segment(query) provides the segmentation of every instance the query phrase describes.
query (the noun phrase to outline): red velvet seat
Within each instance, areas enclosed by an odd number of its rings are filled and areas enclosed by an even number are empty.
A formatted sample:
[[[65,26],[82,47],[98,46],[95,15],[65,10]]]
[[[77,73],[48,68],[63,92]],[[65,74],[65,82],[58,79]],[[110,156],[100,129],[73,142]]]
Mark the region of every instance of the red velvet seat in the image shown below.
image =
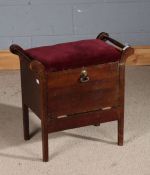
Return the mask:
[[[59,44],[51,46],[46,46],[34,48],[26,50],[25,51],[28,56],[39,61],[43,63],[47,69],[47,70],[54,71],[62,70],[80,67],[99,64],[118,61],[121,57],[121,51],[120,51],[114,47],[98,39],[93,39],[89,40],[84,40],[73,42]]]

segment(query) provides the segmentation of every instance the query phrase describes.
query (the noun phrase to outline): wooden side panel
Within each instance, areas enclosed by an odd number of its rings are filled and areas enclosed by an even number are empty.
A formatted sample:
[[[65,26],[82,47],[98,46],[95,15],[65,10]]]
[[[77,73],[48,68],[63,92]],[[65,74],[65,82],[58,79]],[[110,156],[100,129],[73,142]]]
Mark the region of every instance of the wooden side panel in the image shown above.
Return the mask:
[[[21,74],[21,80],[22,94],[23,102],[29,107],[30,107],[33,112],[39,117],[40,117],[40,90],[39,85],[36,81],[36,77],[33,72],[29,69],[29,62],[24,59],[20,59],[21,61],[20,60]]]
[[[61,115],[73,114],[77,113],[86,112],[103,108],[103,107],[116,106],[118,105],[118,82],[119,84],[118,77],[118,63],[110,63],[112,64],[108,64],[93,66],[85,68],[87,71],[90,79],[88,82],[82,83],[79,80],[80,74],[83,68],[71,70],[61,72],[49,73],[48,80],[48,112],[50,116],[51,117],[55,117]]]

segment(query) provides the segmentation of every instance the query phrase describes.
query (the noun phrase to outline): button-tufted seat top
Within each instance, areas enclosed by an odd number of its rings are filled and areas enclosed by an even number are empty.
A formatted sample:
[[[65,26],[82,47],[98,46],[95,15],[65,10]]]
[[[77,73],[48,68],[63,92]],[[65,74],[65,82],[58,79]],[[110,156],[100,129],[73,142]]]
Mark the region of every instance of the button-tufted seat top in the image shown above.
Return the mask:
[[[26,54],[33,59],[35,59],[41,62],[45,65],[46,69],[50,71],[56,71],[63,70],[92,65],[101,64],[105,63],[118,61],[121,57],[121,51],[111,45],[108,44],[98,39],[92,39],[88,40],[84,40],[78,41],[59,44],[54,45],[50,46],[46,46],[34,48],[29,49],[25,50]]]

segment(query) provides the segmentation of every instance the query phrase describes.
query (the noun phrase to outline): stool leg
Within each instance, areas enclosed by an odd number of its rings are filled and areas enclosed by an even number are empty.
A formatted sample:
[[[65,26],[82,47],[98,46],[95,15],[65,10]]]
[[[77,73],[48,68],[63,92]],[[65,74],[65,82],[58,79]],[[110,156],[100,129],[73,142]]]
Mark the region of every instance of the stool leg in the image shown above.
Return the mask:
[[[29,132],[29,113],[28,106],[24,104],[23,105],[22,107],[23,111],[23,121],[24,135],[24,140],[29,140],[30,139]]]
[[[124,113],[121,114],[123,114],[118,121],[118,145],[121,146],[123,145],[124,137]]]
[[[43,162],[48,162],[49,157],[48,144],[48,133],[46,125],[48,124],[46,124],[42,122],[41,121],[42,131],[42,142],[43,156]]]
[[[123,145],[124,135],[124,120],[123,119],[119,119],[118,122],[118,145],[121,146]]]

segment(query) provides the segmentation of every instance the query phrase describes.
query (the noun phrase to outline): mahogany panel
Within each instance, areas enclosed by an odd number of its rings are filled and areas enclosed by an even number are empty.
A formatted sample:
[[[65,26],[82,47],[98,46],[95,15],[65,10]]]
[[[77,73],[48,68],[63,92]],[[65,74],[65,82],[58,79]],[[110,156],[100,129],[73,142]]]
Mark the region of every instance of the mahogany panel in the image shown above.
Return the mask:
[[[30,62],[27,60],[20,58],[20,62],[21,72],[20,70],[21,76],[21,84],[22,94],[22,98],[23,104],[26,104],[40,119],[40,96],[39,98],[40,93],[39,84],[36,83],[36,77],[34,73],[30,70],[29,66]]]
[[[48,78],[48,113],[50,118],[56,117],[60,115],[75,114],[75,113],[86,112],[99,109],[110,106],[117,106],[118,104],[118,82],[119,78],[118,73],[118,67],[116,63],[112,63],[114,64],[101,65],[89,67],[84,68],[87,70],[89,77],[89,81],[87,82],[81,83],[79,80],[82,69],[77,69],[70,71],[59,72],[53,73],[49,73]]]

